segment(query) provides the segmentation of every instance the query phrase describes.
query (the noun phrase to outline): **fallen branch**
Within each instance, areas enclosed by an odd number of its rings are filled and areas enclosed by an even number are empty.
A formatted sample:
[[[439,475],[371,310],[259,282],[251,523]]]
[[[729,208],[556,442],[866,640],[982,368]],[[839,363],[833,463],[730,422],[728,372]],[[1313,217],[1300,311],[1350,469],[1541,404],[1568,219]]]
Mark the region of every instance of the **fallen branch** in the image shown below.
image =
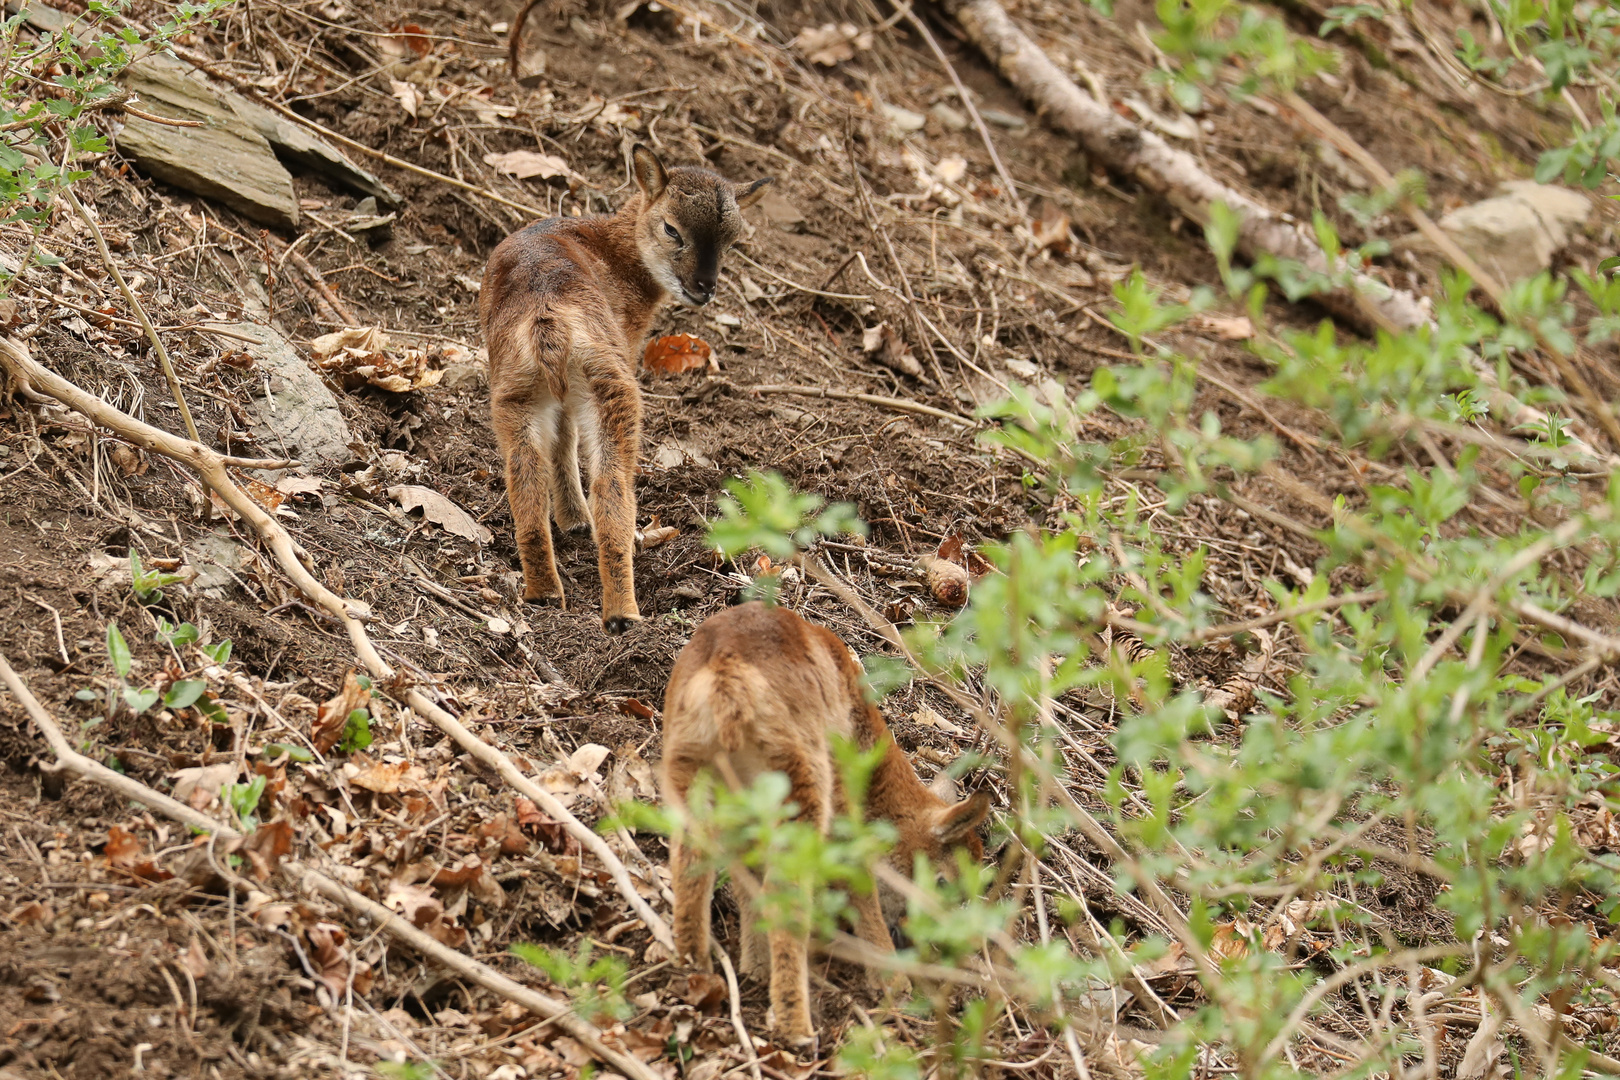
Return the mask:
[[[0,337],[0,364],[30,385],[131,442],[190,466],[227,506],[250,524],[270,549],[280,567],[301,592],[344,625],[356,654],[379,686],[394,686],[397,672],[379,655],[361,620],[369,615],[319,583],[306,564],[309,559],[283,527],[229,478],[222,456],[204,446],[135,420],[38,364],[19,341]],[[667,925],[640,895],[623,863],[599,835],[582,823],[557,799],[523,774],[507,755],[482,740],[418,689],[400,691],[406,704],[452,738],[471,755],[500,774],[504,781],[557,821],[596,858],[613,879],[618,890],[660,943],[674,951],[673,938]]]
[[[1021,92],[1052,127],[1078,138],[1092,159],[1116,172],[1135,177],[1141,184],[1168,197],[1181,211],[1202,224],[1208,221],[1209,206],[1219,201],[1240,214],[1239,247],[1248,258],[1264,253],[1296,262],[1325,275],[1331,268],[1322,249],[1304,230],[1253,199],[1209,176],[1194,155],[1173,147],[1157,134],[1138,128],[1081,90],[1010,18],[997,0],[940,0],[978,50]],[[1351,289],[1340,288],[1315,298],[1326,307],[1364,327],[1374,327],[1394,332],[1426,325],[1430,316],[1415,296],[1365,275],[1356,275]]]
[[[975,427],[977,423],[967,418],[916,402],[895,398],[857,392],[839,390],[821,387],[785,384],[761,384],[737,388],[746,392],[761,394],[781,394],[858,401],[899,412],[921,415],[947,420],[966,427]]]
[[[124,278],[116,262],[112,258],[102,230],[68,186],[61,188],[62,194],[91,232],[104,266],[112,277],[139,321],[158,359],[162,371],[177,405],[187,431],[193,441],[200,443],[200,438],[177,376],[165,347],[144,308]]]
[[[504,976],[487,965],[454,950],[397,916],[391,909],[313,869],[289,860],[283,864],[283,871],[302,888],[366,916],[377,927],[460,976],[555,1023],[600,1059],[633,1080],[660,1080],[640,1061],[602,1043],[600,1030],[573,1013],[568,1003],[550,997]],[[0,679],[42,733],[56,758],[56,767],[82,777],[198,831],[236,842],[245,838],[241,832],[73,750],[59,726],[0,653]]]

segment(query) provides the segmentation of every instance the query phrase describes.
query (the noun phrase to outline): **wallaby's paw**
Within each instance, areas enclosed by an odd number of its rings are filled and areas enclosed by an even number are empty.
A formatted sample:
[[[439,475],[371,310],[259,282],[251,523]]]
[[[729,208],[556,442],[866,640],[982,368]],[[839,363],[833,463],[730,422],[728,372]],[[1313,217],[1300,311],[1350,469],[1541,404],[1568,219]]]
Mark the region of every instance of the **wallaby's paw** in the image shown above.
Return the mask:
[[[622,615],[606,616],[603,621],[604,628],[608,634],[615,635],[623,634],[634,624],[644,621],[640,615],[634,615],[620,614]]]
[[[566,530],[570,535],[577,536],[584,536],[590,534],[592,526],[588,520],[571,526],[567,526]]]
[[[531,589],[526,589],[523,598],[525,602],[536,606],[555,607],[562,610],[566,610],[566,603],[564,594],[553,592],[542,592]]]
[[[796,1023],[784,1026],[777,1024],[777,1014],[774,1007],[767,1010],[766,1024],[776,1035],[779,1041],[801,1059],[815,1057],[818,1046],[817,1034],[805,1018]]]

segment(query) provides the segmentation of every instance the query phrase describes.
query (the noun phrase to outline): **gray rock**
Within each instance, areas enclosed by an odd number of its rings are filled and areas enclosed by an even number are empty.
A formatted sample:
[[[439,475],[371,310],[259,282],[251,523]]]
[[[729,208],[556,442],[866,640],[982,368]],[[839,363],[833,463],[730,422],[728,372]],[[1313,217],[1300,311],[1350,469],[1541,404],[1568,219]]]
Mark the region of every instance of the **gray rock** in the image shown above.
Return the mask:
[[[1002,127],[1010,130],[1016,134],[1022,134],[1028,130],[1028,122],[1022,117],[992,108],[980,108],[979,114],[986,124]]]
[[[880,108],[895,135],[902,137],[920,131],[926,123],[926,117],[922,114],[895,105],[885,104]]]
[[[312,466],[340,464],[354,457],[348,445],[354,439],[332,392],[287,339],[275,328],[258,323],[242,322],[227,327],[232,331],[255,338],[261,344],[247,347],[255,357],[260,371],[268,377],[269,397],[257,397],[250,403],[255,420],[250,429],[267,453],[287,453]]]
[[[221,95],[199,80],[186,77],[176,62],[134,64],[124,75],[125,85],[138,94],[145,111],[170,118],[204,122],[204,127],[178,128],[129,117],[117,138],[118,147],[144,173],[223,204],[258,222],[280,228],[292,228],[299,222],[298,206],[290,174],[277,158],[265,137],[241,119]]]
[[[197,572],[191,585],[213,599],[225,599],[226,592],[238,581],[233,571],[242,567],[245,558],[242,548],[226,533],[216,531],[205,534],[184,548],[185,561]]]
[[[257,145],[261,141],[269,146],[275,157],[317,174],[360,194],[374,197],[389,208],[401,205],[401,197],[373,174],[359,167],[326,141],[298,123],[226,89],[217,88],[187,64],[160,53],[133,65],[120,76],[123,84],[143,100],[160,106],[145,110],[182,119],[201,119],[211,126],[201,129],[170,128],[131,118],[126,134],[133,128],[137,142],[173,140],[173,147],[168,156],[180,159],[175,163],[161,161],[158,166],[173,171],[187,166],[184,156],[196,143],[205,153],[209,144],[199,136],[218,129]],[[228,199],[199,189],[199,193],[234,206]],[[197,190],[182,180],[159,176],[166,181]],[[296,221],[296,203],[291,217]]]
[[[928,114],[947,130],[957,132],[967,129],[970,123],[969,118],[963,113],[942,101],[932,106]]]
[[[1571,230],[1583,224],[1590,211],[1590,200],[1584,195],[1559,186],[1538,184],[1532,181],[1511,181],[1500,185],[1498,195],[1445,214],[1437,224],[1485,269],[1507,285],[1550,268],[1554,254],[1568,242]],[[1397,246],[1417,251],[1433,251],[1431,243],[1416,233],[1397,241]]]

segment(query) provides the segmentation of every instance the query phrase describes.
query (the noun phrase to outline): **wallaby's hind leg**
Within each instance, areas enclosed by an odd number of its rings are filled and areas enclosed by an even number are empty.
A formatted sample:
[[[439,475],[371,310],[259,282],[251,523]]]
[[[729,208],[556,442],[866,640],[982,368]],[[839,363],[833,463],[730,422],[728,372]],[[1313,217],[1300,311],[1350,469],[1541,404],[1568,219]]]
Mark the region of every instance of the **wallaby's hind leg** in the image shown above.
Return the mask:
[[[697,868],[690,849],[677,833],[670,841],[671,876],[674,896],[673,929],[678,961],[704,972],[713,972],[710,944],[712,939],[711,915],[715,873]]]
[[[634,593],[633,562],[636,505],[634,487],[640,432],[640,394],[634,379],[618,371],[594,375],[590,384],[596,407],[596,441],[590,501],[595,530],[602,590],[602,616],[605,630],[615,634],[624,632],[632,622],[641,620]]]
[[[759,926],[758,915],[753,895],[736,883],[734,877],[733,894],[739,910],[740,947],[739,972],[763,982],[768,980],[771,968],[771,957],[768,936]]]
[[[550,525],[550,444],[555,442],[555,421],[561,407],[554,403],[539,405],[528,399],[515,401],[496,398],[492,403],[492,420],[505,461],[506,484],[524,578],[524,600],[565,606],[565,592],[556,568]]]
[[[773,929],[767,933],[770,956],[770,1021],[793,1046],[802,1048],[814,1042],[815,1033],[811,1017],[808,962],[809,929],[808,916],[815,903],[807,888],[795,909],[805,913],[806,925]],[[830,829],[833,788],[831,765],[824,747],[819,754],[806,752],[804,747],[788,746],[771,755],[771,766],[786,773],[790,782],[790,799],[799,806],[799,819],[811,823],[825,835]]]
[[[591,515],[581,482],[578,440],[579,433],[571,402],[562,411],[559,418],[555,451],[551,458],[552,468],[551,488],[553,501],[552,509],[558,527],[566,531],[578,533],[591,528]]]

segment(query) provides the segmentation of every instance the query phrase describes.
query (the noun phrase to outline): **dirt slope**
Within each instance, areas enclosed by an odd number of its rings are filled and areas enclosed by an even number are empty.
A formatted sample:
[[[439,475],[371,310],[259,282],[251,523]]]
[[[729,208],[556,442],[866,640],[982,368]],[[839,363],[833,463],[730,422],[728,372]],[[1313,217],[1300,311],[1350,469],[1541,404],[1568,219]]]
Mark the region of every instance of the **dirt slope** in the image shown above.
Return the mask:
[[[297,248],[357,314],[451,371],[438,385],[402,394],[362,385],[339,393],[353,453],[281,500],[281,514],[330,587],[369,606],[385,654],[488,738],[543,770],[594,743],[583,771],[547,774],[586,821],[603,813],[600,797],[649,799],[663,683],[692,626],[740,595],[752,566],[720,565],[702,541],[724,479],[751,469],[778,469],[795,487],[855,503],[872,530],[868,546],[831,549],[840,572],[892,618],[942,613],[902,569],[952,535],[973,545],[1047,519],[1017,460],[975,443],[975,424],[856,401],[751,390],[782,383],[879,396],[967,418],[1011,383],[1078,388],[1126,344],[1099,317],[1132,264],[1174,297],[1219,278],[1198,232],[1162,201],[1104,174],[1040,122],[941,22],[932,25],[991,126],[1027,214],[1001,191],[977,132],[955,129],[949,78],[916,36],[890,26],[838,67],[818,66],[786,43],[804,27],[877,21],[857,3],[706,5],[703,30],[643,5],[559,3],[533,18],[547,70],[533,90],[507,81],[500,25],[513,9],[431,1],[405,15],[368,0],[234,9],[187,45],[348,137],[547,212],[603,211],[625,199],[624,152],[643,139],[673,162],[704,162],[732,178],[777,177],[710,308],[666,312],[656,333],[694,333],[713,343],[717,371],[644,378],[646,421],[638,521],[679,531],[635,560],[644,624],[616,639],[601,632],[594,552],[588,538],[559,541],[572,610],[525,609],[477,352],[476,286],[486,256],[524,215],[473,193],[377,164],[405,199],[386,241],[341,232],[358,200],[306,174],[295,178],[308,218]],[[0,650],[92,753],[165,792],[211,765],[269,781],[257,815],[295,820],[300,853],[424,918],[443,939],[516,974],[508,944],[593,945],[630,965],[628,1047],[686,1046],[730,1069],[731,1024],[709,986],[661,962],[648,934],[569,839],[436,733],[379,695],[372,698],[371,747],[301,765],[266,747],[307,743],[320,704],[339,697],[354,662],[344,634],[299,600],[248,536],[175,466],[119,446],[60,409],[0,400]],[[578,1047],[384,941],[346,914],[311,903],[211,895],[186,831],[82,782],[64,783],[39,767],[43,748],[8,697],[0,700],[0,904],[0,1076],[252,1076],[362,1073],[375,1061],[435,1058],[451,1076],[575,1075]],[[239,454],[279,454],[275,439],[246,436],[265,373],[200,321],[260,319],[247,297],[270,303],[273,322],[301,344],[332,330],[300,292],[292,262],[267,256],[257,228],[221,207],[143,178],[109,155],[85,185],[120,260],[165,331],[205,439]],[[1500,178],[1527,175],[1545,121],[1515,102],[1462,105],[1343,50],[1340,73],[1304,92],[1384,161],[1423,169],[1439,208],[1486,196]],[[15,295],[36,358],[149,423],[181,430],[138,327],[94,314],[113,293],[87,233],[66,220],[49,234],[67,267],[30,272]],[[1300,218],[1323,209],[1353,242],[1368,237],[1336,204],[1356,178],[1260,102],[1211,106],[1198,150],[1219,177]],[[1235,618],[1261,609],[1267,577],[1293,580],[1314,562],[1314,542],[1210,499],[1171,517],[1150,485],[1122,478],[1114,489],[1185,549],[1209,548],[1211,590]],[[1267,373],[1213,324],[1171,342],[1202,357],[1227,388],[1205,382],[1199,402],[1235,434],[1277,433],[1285,471],[1319,493],[1355,497],[1396,466],[1321,454],[1308,441],[1311,418],[1244,392]],[[1127,2],[1110,22],[1074,4],[1010,5],[1045,46],[1130,97],[1154,62],[1130,28],[1152,11]],[[982,744],[945,701],[903,686],[884,708],[925,774]],[[130,714],[104,643],[114,620],[130,643],[134,681],[203,677],[229,722],[180,707]],[[796,580],[783,600],[835,628],[861,653],[881,651],[879,637],[828,592]],[[400,510],[390,487],[431,487],[490,531],[482,544]],[[1394,876],[1375,902],[1415,941],[1434,917],[1426,884]],[[879,1001],[834,965],[818,1002],[829,1036]],[[156,638],[161,619],[234,643],[229,664],[210,673]],[[1065,701],[1098,773],[1111,764],[1112,703]],[[514,180],[488,161],[518,149],[562,156],[577,180]],[[131,550],[148,566],[206,575],[141,603],[128,579]],[[895,329],[923,371],[904,375],[861,346],[867,328]],[[1215,649],[1174,659],[1186,678],[1229,675],[1240,658]],[[1066,252],[1040,251],[1029,226],[1043,211],[1072,221]],[[1434,267],[1395,257],[1381,270],[1397,283],[1432,292]],[[1267,506],[1308,517],[1290,493],[1251,480],[1239,485]],[[1083,433],[1100,442],[1132,434],[1129,424],[1098,412]],[[1612,246],[1603,223],[1563,255],[1578,262]],[[764,988],[744,985],[744,1019],[763,1031]],[[1304,327],[1322,313],[1274,299],[1274,318]],[[1085,893],[1104,917],[1120,907],[1111,890],[1091,883]],[[391,765],[408,773],[392,790],[375,772]],[[662,864],[662,841],[642,835],[640,849]]]

